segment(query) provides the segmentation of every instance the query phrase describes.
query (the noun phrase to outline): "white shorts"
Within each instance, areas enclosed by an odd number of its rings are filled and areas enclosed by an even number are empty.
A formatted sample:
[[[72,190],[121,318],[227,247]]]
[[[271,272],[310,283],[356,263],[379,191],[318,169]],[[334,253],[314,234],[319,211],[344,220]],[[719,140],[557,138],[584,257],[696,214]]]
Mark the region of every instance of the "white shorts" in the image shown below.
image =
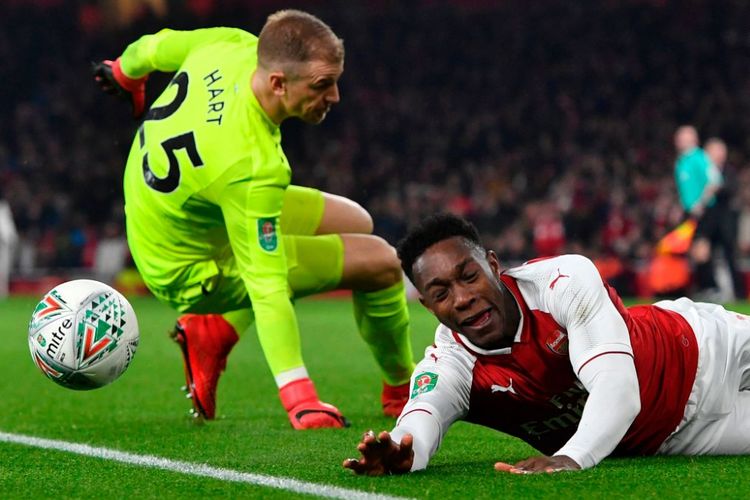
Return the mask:
[[[695,381],[687,403],[683,419],[673,434],[668,437],[658,450],[657,454],[678,455],[713,455],[750,454],[750,317],[726,310],[722,306],[705,303],[695,303],[685,297],[674,301],[661,301],[654,305],[680,313],[688,322],[696,334],[699,350],[698,368]]]

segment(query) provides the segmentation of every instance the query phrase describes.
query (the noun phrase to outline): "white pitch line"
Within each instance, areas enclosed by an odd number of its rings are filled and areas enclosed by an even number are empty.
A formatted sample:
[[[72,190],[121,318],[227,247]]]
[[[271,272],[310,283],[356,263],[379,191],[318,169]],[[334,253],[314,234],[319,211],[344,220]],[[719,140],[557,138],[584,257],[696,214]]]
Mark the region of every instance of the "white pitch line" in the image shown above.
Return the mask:
[[[96,447],[83,444],[16,434],[0,432],[0,442],[5,442],[25,445],[38,448],[56,450],[151,468],[161,469],[184,474],[207,477],[227,481],[252,484],[299,493],[346,500],[350,499],[367,500],[398,500],[406,498],[372,493],[328,485],[308,482],[288,478],[271,476],[215,467],[203,464],[178,461],[151,455],[141,455],[100,447]]]

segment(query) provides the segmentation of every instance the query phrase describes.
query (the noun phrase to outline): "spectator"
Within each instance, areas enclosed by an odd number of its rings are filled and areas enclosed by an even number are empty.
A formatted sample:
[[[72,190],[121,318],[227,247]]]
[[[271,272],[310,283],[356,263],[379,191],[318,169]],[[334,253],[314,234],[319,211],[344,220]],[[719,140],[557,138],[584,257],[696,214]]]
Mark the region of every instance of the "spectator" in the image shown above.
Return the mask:
[[[730,290],[723,294],[726,301],[745,297],[743,280],[738,268],[737,257],[737,225],[738,211],[735,205],[737,180],[734,168],[726,163],[728,154],[726,144],[722,139],[714,137],[707,140],[704,146],[706,154],[722,175],[723,181],[721,188],[717,191],[715,208],[717,223],[716,231],[712,238],[712,252],[720,248],[727,266],[730,284]]]
[[[731,163],[737,168],[737,192],[728,194],[734,207],[750,179],[744,174],[750,162],[750,94],[743,91],[750,83],[745,61],[750,10],[741,2],[698,0],[679,6],[670,2],[525,1],[487,2],[469,9],[457,0],[440,2],[368,3],[343,9],[339,3],[315,2],[314,9],[340,32],[351,56],[341,90],[346,97],[321,129],[292,127],[284,131],[285,150],[296,168],[294,182],[335,192],[361,202],[383,221],[374,230],[394,242],[407,226],[451,202],[452,208],[476,222],[486,239],[514,249],[508,252],[523,260],[537,256],[533,243],[535,218],[526,217],[526,205],[553,202],[565,229],[565,251],[614,248],[629,268],[637,266],[660,236],[673,227],[674,185],[671,173],[663,170],[673,157],[667,139],[679,121],[686,120],[734,145]],[[107,221],[118,220],[122,198],[120,180],[122,165],[136,122],[109,123],[105,118],[123,110],[80,87],[89,78],[83,60],[104,57],[130,39],[133,32],[148,32],[166,24],[178,28],[241,24],[242,28],[259,27],[267,12],[242,2],[204,2],[199,10],[190,3],[157,2],[162,20],[139,14],[131,17],[131,26],[117,28],[120,20],[106,19],[111,13],[83,1],[80,13],[63,1],[41,9],[36,2],[12,2],[0,18],[0,53],[7,76],[0,81],[0,110],[7,118],[0,126],[0,178],[16,220],[21,246],[38,250],[22,254],[26,267],[53,266],[72,260],[69,233],[64,224],[79,213],[87,245],[100,240]],[[625,236],[612,233],[621,209],[628,226]],[[105,127],[115,139],[103,142],[96,130]],[[512,246],[503,243],[503,236],[512,224]],[[81,258],[84,267],[94,259]]]
[[[696,295],[709,300],[718,300],[719,291],[714,276],[713,254],[711,244],[715,240],[718,233],[719,215],[716,204],[716,192],[720,189],[722,181],[720,171],[710,160],[704,150],[700,148],[697,130],[693,126],[685,125],[677,129],[674,136],[674,144],[678,155],[675,165],[675,177],[681,205],[686,215],[695,219],[698,223],[690,253],[694,263],[695,280],[698,288]]]
[[[15,249],[18,238],[10,207],[0,191],[0,299],[8,296],[9,286],[9,277]]]

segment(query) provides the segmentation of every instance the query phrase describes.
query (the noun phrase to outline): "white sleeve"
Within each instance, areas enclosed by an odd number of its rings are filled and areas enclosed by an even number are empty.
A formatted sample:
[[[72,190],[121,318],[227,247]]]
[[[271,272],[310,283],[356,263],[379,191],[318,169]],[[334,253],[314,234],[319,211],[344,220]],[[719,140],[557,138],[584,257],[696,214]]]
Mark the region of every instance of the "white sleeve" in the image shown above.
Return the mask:
[[[411,396],[391,434],[392,439],[398,443],[406,433],[413,435],[414,461],[411,470],[414,471],[426,468],[427,464],[438,448],[448,428],[457,420],[465,416],[468,411],[474,360],[469,353],[459,351],[460,347],[448,345],[437,347],[432,346],[427,348],[424,359],[417,365],[411,380]]]
[[[555,455],[565,455],[571,458],[584,469],[593,467],[610,454],[621,440],[640,411],[640,398],[637,377],[632,357],[624,354],[607,354],[593,359],[583,367],[579,377],[589,393],[576,433],[568,441]]]
[[[570,360],[574,371],[589,393],[577,431],[555,455],[567,455],[584,468],[592,467],[612,452],[625,434],[640,411],[640,396],[629,333],[624,320],[612,302],[600,276],[592,262],[584,257],[571,255],[560,259],[558,274],[564,274],[567,278],[559,280],[553,288],[546,288],[546,302],[553,317],[568,332]]]

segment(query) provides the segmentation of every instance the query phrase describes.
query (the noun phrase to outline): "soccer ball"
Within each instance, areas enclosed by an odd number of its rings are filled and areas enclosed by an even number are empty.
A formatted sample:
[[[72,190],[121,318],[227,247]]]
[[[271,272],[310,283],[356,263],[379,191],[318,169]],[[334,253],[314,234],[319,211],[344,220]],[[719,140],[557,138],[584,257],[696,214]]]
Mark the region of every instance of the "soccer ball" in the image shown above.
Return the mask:
[[[83,279],[65,282],[47,293],[35,308],[29,326],[29,346],[32,358],[37,366],[48,378],[65,387],[78,390],[94,389],[107,385],[119,377],[130,365],[139,342],[139,331],[136,316],[130,303],[118,292],[106,284],[96,281]]]

